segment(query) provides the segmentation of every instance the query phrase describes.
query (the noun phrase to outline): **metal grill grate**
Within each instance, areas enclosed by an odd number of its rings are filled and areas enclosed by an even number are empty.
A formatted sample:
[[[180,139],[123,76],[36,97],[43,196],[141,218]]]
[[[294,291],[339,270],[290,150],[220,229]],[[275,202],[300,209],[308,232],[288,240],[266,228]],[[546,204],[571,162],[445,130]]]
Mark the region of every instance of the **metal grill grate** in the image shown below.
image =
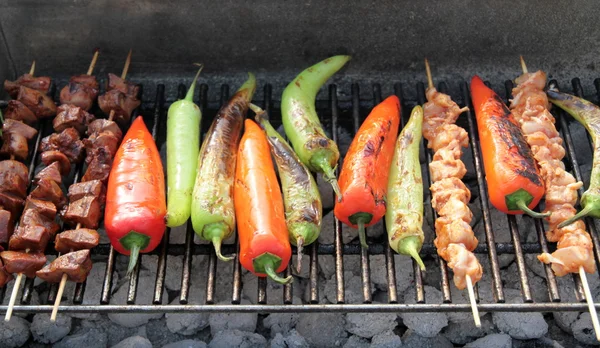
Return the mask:
[[[234,260],[231,274],[217,275],[217,260],[211,245],[198,245],[194,243],[194,235],[190,221],[185,228],[185,244],[169,244],[171,230],[167,229],[162,244],[152,253],[158,256],[154,289],[137,288],[140,272],[139,262],[130,280],[126,303],[115,303],[111,299],[116,253],[109,244],[102,244],[92,250],[96,258],[103,257],[106,261],[101,297],[93,300],[93,305],[82,305],[85,294],[85,283],[76,285],[68,301],[63,301],[60,312],[198,312],[312,312],[321,311],[344,312],[458,312],[471,311],[468,303],[453,303],[450,274],[443,260],[437,257],[435,248],[431,241],[434,236],[428,235],[421,253],[437,261],[442,299],[440,303],[426,303],[425,290],[426,278],[414,261],[413,266],[415,305],[399,302],[395,265],[395,254],[388,245],[386,236],[370,241],[369,251],[362,249],[357,242],[343,244],[341,222],[334,220],[334,242],[330,244],[315,244],[305,249],[309,263],[307,304],[292,304],[294,284],[283,286],[283,303],[274,303],[267,298],[267,279],[259,279],[255,304],[242,304],[243,273],[238,260]],[[485,178],[479,150],[477,131],[473,112],[468,112],[459,119],[469,133],[473,169],[469,173],[473,180],[472,203],[481,207],[484,237],[474,252],[489,261],[482,263],[485,270],[480,284],[490,284],[493,298],[479,303],[480,311],[586,311],[585,297],[578,277],[574,277],[577,302],[562,302],[558,284],[549,266],[545,266],[546,281],[549,301],[535,303],[527,274],[526,255],[552,251],[555,247],[546,243],[543,223],[537,219],[534,223],[536,242],[522,240],[520,228],[528,217],[506,216],[512,242],[500,243],[495,242],[493,217],[487,197]],[[344,95],[336,85],[330,85],[325,95],[328,99],[317,101],[317,108],[326,129],[331,131],[334,141],[338,141],[340,127],[344,127],[354,134],[373,106],[382,100],[381,85],[372,85],[372,98],[361,98],[358,84],[351,84]],[[165,142],[166,115],[167,107],[165,85],[158,84],[154,101],[144,101],[140,112],[150,127],[159,147]],[[172,255],[183,255],[179,305],[162,304],[167,268],[167,258]],[[506,297],[500,270],[499,255],[510,254],[515,255],[522,300],[517,303]],[[362,304],[345,304],[347,284],[344,273],[346,255],[357,255],[360,259]],[[373,303],[370,261],[371,255],[384,255],[387,280],[387,303]],[[319,262],[321,257],[334,257],[336,286],[334,303],[320,303],[320,291],[323,280],[319,278]],[[582,175],[576,156],[576,151],[567,119],[561,111],[554,110],[558,127],[567,151],[566,164],[578,180],[582,180]],[[219,90],[220,102],[209,105],[208,96],[209,87],[203,83],[198,89],[196,101],[203,111],[202,129],[206,130],[220,105],[227,101],[230,93],[228,85],[222,85]],[[27,279],[19,302],[14,308],[15,312],[50,312],[56,293],[56,286],[52,286],[46,302],[41,305],[30,305],[35,280]],[[416,85],[416,100],[404,100],[403,85],[398,83],[393,86],[394,93],[402,100],[403,124],[415,104],[425,102],[425,89],[422,83]],[[256,102],[268,111],[275,126],[279,126],[280,114],[271,85],[265,84],[263,93],[264,99]],[[206,278],[206,295],[204,304],[190,304],[190,285],[194,278]],[[471,105],[467,83],[461,82],[453,97],[459,101],[460,106]],[[588,218],[586,222],[594,243],[596,259],[600,260],[600,246],[595,222]],[[208,255],[207,267],[200,269],[192,269],[192,260],[198,255]],[[152,303],[138,303],[135,296],[141,291],[153,291]],[[231,304],[217,304],[217,291],[229,291]],[[217,277],[232,277],[232,287],[228,289],[219,288]],[[582,97],[583,91],[578,78],[572,80],[574,93]],[[36,142],[37,146],[43,133],[51,131],[49,124],[44,124]],[[223,253],[232,253],[237,250],[235,245],[224,245]],[[183,84],[178,87],[178,97],[182,98],[187,90]],[[510,95],[513,83],[509,81],[505,82],[506,95]],[[440,83],[439,90],[446,93],[451,92],[446,83]],[[600,79],[593,82],[600,98]],[[432,154],[428,150],[424,156],[428,164]],[[77,168],[74,180],[80,175],[82,168]],[[428,170],[424,170],[424,176],[429,184]],[[436,213],[431,209],[431,226]],[[426,202],[430,191],[425,187]],[[0,311],[6,311],[7,306],[0,306]],[[476,295],[479,300],[479,290],[476,286]],[[31,174],[36,166],[31,163]],[[286,276],[292,273],[288,267]]]

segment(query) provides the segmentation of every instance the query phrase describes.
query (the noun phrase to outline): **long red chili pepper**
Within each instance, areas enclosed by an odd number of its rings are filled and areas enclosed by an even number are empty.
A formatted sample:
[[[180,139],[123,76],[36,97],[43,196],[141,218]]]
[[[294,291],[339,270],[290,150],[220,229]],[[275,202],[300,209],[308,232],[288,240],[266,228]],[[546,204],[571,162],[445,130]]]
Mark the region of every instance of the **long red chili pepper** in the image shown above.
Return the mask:
[[[335,204],[334,213],[338,219],[348,225],[359,229],[359,235],[362,246],[368,248],[364,228],[376,223],[386,214],[386,197],[388,181],[400,120],[400,100],[395,96],[390,96],[374,108],[361,126],[352,142],[344,160],[339,179],[339,183],[342,199]]]
[[[155,249],[162,239],[165,228],[166,200],[163,168],[158,149],[142,118],[138,117],[132,124],[115,156],[109,178],[106,198],[105,217],[104,221],[106,232],[113,246],[119,253],[130,256],[128,271],[130,273],[136,265],[139,253],[146,253]]]
[[[240,261],[243,267],[261,277],[268,276],[279,283],[289,283],[293,277],[283,278],[279,277],[276,272],[282,272],[287,266],[291,257],[291,248],[285,218],[283,200],[271,158],[270,148],[265,134],[256,123],[248,119],[245,122],[245,131],[241,139],[238,150],[234,190],[234,203],[240,246]]]

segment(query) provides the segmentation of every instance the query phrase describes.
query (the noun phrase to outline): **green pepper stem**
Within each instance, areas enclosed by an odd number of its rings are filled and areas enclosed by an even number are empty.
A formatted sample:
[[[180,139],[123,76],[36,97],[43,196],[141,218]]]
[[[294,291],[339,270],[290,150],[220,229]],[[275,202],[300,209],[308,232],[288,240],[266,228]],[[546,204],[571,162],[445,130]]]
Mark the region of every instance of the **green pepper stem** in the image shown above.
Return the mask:
[[[193,102],[193,96],[198,77],[203,69],[203,64],[195,63],[195,65],[199,66],[199,69],[185,97],[185,100],[192,102]]]
[[[340,202],[342,201],[342,196],[340,188],[333,169],[327,161],[325,157],[321,157],[317,162],[317,166],[321,171],[326,182],[330,183],[336,196],[337,201]]]
[[[213,243],[216,255],[220,260],[227,262],[233,260],[234,256],[225,257],[221,252],[221,247],[222,241],[229,232],[229,227],[222,221],[211,223],[204,226],[202,232],[202,236],[207,240]]]
[[[248,93],[245,95],[247,103],[251,102],[254,93],[256,88],[256,79],[254,74],[250,72],[248,72],[248,78],[244,83],[236,92],[236,93],[241,92],[248,89]]]
[[[373,215],[369,213],[360,212],[351,215],[348,219],[350,223],[357,225],[358,229],[358,233],[361,246],[365,249],[369,247],[367,243],[366,238],[365,224],[370,223],[373,217]]]
[[[361,219],[360,218],[357,224],[358,226],[358,233],[361,246],[365,249],[368,249],[369,247],[366,240],[366,235],[365,224],[363,220]]]
[[[518,200],[514,203],[516,203],[517,207],[521,210],[526,214],[533,218],[543,218],[547,217],[551,215],[551,212],[542,213],[536,212],[530,209],[527,205],[524,200]]]
[[[302,265],[302,251],[304,242],[304,238],[302,237],[298,237],[296,242],[297,250],[297,261],[296,270],[299,275],[301,273]]]
[[[419,252],[422,246],[422,243],[419,237],[415,236],[411,236],[402,239],[398,245],[398,253],[410,256],[416,261],[422,271],[426,270],[424,263],[420,257]]]
[[[140,250],[141,250],[139,245],[135,243],[134,242],[131,246],[129,260],[127,272],[127,277],[131,277],[131,276],[136,265],[139,257]]]
[[[214,236],[212,239],[212,243],[213,243],[216,255],[219,259],[223,261],[228,262],[234,259],[235,256],[231,256],[227,257],[223,255],[222,256],[221,249],[222,238],[218,236]]]
[[[588,204],[580,211],[577,214],[570,218],[564,221],[557,226],[559,228],[563,228],[575,222],[576,221],[585,217],[595,210],[595,207],[593,207],[593,204]]]
[[[291,275],[285,278],[280,277],[276,272],[276,268],[280,266],[282,259],[276,255],[266,252],[253,259],[253,265],[255,273],[264,273],[268,275],[271,279],[281,284],[288,284],[292,282],[293,278]]]
[[[139,257],[140,251],[145,249],[148,245],[150,241],[150,237],[141,233],[132,230],[126,234],[126,235],[119,239],[119,242],[123,248],[130,251],[130,255],[127,273],[127,277],[130,277],[137,263]]]

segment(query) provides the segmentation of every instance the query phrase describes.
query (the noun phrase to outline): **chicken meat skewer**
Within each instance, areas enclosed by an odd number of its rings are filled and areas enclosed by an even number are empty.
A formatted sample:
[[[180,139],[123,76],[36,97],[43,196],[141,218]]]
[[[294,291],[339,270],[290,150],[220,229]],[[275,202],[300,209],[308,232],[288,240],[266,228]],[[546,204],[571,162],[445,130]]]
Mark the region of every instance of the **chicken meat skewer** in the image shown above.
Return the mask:
[[[454,283],[459,290],[468,289],[475,322],[478,328],[481,325],[473,290],[473,284],[479,281],[482,276],[482,267],[473,252],[478,243],[470,225],[472,213],[468,206],[470,198],[470,192],[461,179],[466,173],[466,167],[461,160],[462,148],[468,146],[468,136],[467,131],[455,124],[456,120],[461,113],[468,110],[468,107],[460,108],[448,95],[438,92],[433,85],[429,63],[425,59],[425,64],[428,82],[428,87],[426,91],[427,101],[424,105],[424,118],[423,135],[428,142],[428,147],[434,151],[433,159],[429,166],[432,184],[430,188],[432,195],[431,202],[438,215],[435,223],[436,237],[434,241],[439,256],[443,258],[454,273]]]
[[[597,338],[600,342],[600,327],[585,273],[595,273],[595,264],[591,238],[586,230],[585,224],[581,219],[563,227],[558,226],[576,214],[577,191],[583,184],[577,181],[572,174],[566,171],[562,160],[566,152],[562,144],[562,140],[555,126],[555,120],[549,111],[550,105],[544,89],[546,85],[546,74],[542,71],[529,73],[522,55],[520,59],[523,74],[515,80],[517,85],[513,88],[510,108],[519,124],[537,162],[546,187],[545,204],[545,211],[551,213],[547,219],[549,226],[546,236],[549,241],[558,243],[556,251],[552,254],[544,253],[538,256],[538,260],[551,265],[556,276],[563,276],[570,273],[579,273],[584,289]]]

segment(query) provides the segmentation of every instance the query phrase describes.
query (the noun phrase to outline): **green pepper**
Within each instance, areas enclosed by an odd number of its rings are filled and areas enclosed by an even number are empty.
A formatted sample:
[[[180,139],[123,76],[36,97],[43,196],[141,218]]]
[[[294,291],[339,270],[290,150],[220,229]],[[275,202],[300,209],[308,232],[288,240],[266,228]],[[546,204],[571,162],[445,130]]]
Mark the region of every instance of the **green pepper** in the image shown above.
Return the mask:
[[[282,119],[285,132],[300,160],[312,171],[322,173],[324,177],[332,186],[337,196],[341,198],[340,191],[334,171],[340,156],[337,145],[327,137],[322,127],[315,109],[315,99],[319,90],[327,80],[350,60],[350,56],[339,55],[324,60],[308,68],[298,75],[284,90],[281,103]]]

